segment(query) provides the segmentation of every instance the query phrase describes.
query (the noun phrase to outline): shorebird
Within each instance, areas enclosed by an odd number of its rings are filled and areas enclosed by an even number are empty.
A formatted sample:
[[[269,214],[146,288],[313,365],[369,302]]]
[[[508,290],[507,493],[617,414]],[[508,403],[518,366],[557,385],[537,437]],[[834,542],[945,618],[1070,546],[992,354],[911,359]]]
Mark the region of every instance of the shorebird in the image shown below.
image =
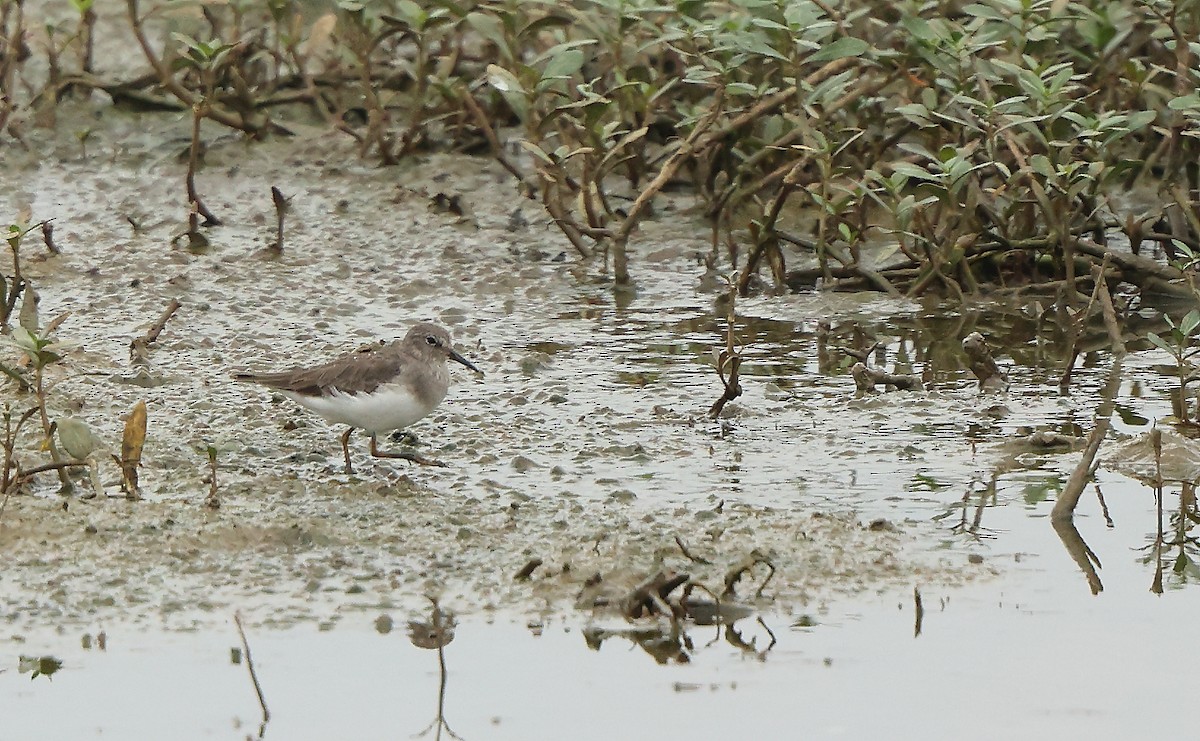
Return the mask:
[[[353,473],[348,444],[354,429],[362,429],[370,434],[370,454],[375,457],[404,459],[423,465],[446,466],[439,461],[428,459],[414,452],[386,452],[378,449],[377,435],[407,427],[432,412],[446,396],[451,378],[446,360],[451,359],[481,375],[481,371],[453,348],[449,331],[433,323],[419,323],[411,327],[402,340],[365,347],[318,366],[297,368],[275,373],[236,373],[234,379],[259,384],[282,391],[286,396],[330,422],[349,425],[341,439],[346,473]]]

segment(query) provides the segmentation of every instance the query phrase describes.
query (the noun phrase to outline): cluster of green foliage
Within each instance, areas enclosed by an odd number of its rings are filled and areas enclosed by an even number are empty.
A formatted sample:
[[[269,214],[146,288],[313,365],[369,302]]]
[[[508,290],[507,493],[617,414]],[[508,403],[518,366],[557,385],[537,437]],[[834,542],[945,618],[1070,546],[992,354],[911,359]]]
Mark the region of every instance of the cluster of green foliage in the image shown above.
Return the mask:
[[[361,143],[361,153],[390,165],[426,147],[488,148],[540,199],[582,257],[612,251],[617,282],[630,281],[625,243],[658,190],[688,177],[713,224],[713,265],[726,258],[743,274],[743,293],[761,263],[770,264],[777,286],[789,282],[781,242],[814,250],[821,262],[816,278],[912,294],[973,292],[983,282],[1063,280],[1071,288],[1090,279],[1086,265],[1110,234],[1124,232],[1132,242],[1200,250],[1200,214],[1195,195],[1200,145],[1200,3],[1159,0],[985,0],[969,3],[795,0],[657,1],[401,0],[239,0],[200,4],[207,23],[156,51],[144,30],[156,22],[182,28],[180,9],[195,17],[196,3],[126,0],[125,13],[157,75],[156,88],[212,119],[255,135],[287,130],[280,104],[303,102]],[[55,60],[52,96],[74,85],[104,86],[118,102],[132,99],[130,81],[96,80],[90,73],[95,7],[77,2],[78,31],[47,28],[43,42]],[[7,100],[0,126],[18,104],[24,40],[20,0],[1,1],[0,82]],[[1138,210],[1109,201],[1138,181],[1151,181],[1161,205]],[[890,241],[897,252],[876,271],[861,256],[864,243]],[[71,74],[63,61],[72,45],[79,47],[80,74]],[[513,161],[504,137],[519,139],[524,157]],[[1122,278],[1139,283],[1138,271],[1126,264]]]

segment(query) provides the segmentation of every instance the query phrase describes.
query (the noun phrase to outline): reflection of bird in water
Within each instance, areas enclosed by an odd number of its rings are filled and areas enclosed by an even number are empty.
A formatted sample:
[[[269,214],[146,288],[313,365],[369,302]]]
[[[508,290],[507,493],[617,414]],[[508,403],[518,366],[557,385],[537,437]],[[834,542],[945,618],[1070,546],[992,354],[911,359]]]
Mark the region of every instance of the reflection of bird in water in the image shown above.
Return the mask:
[[[436,603],[430,620],[409,620],[408,625],[408,633],[410,641],[415,647],[425,649],[439,649],[454,641],[457,619],[451,614],[442,612]]]
[[[440,739],[443,728],[451,738],[457,739],[461,738],[451,730],[445,718],[445,705],[447,682],[447,672],[444,649],[454,639],[457,620],[451,613],[443,612],[436,597],[429,597],[432,609],[428,620],[409,620],[408,625],[408,632],[410,640],[415,647],[426,649],[436,649],[439,663],[439,688],[436,717],[419,735],[423,735],[436,727],[435,740]]]

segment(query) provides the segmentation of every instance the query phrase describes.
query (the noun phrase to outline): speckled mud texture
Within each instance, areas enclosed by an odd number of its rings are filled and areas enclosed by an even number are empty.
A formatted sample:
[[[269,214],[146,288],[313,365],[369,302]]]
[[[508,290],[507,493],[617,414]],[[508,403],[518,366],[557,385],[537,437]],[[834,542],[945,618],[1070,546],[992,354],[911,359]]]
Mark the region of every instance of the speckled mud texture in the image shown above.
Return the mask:
[[[939,391],[857,398],[845,369],[832,374],[815,341],[819,319],[883,324],[920,315],[919,307],[880,299],[813,295],[752,299],[740,304],[744,394],[714,423],[705,414],[721,391],[710,353],[723,342],[725,308],[696,257],[707,245],[707,231],[686,195],[659,200],[657,217],[637,235],[633,266],[637,293],[614,293],[599,261],[582,267],[538,204],[521,198],[510,177],[489,159],[440,154],[417,157],[388,170],[358,159],[352,140],[326,129],[300,127],[293,138],[251,143],[206,124],[207,153],[197,188],[224,226],[205,230],[209,247],[189,250],[176,239],[186,225],[183,152],[190,124],[183,114],[128,114],[96,102],[63,104],[58,131],[29,131],[26,150],[7,148],[0,180],[8,220],[27,204],[35,220],[52,219],[62,255],[50,255],[32,234],[23,251],[25,270],[39,293],[42,322],[69,311],[56,336],[76,347],[47,373],[52,417],[77,416],[118,451],[124,415],[140,400],[149,406],[140,502],[121,499],[116,466],[102,462],[103,497],[60,496],[53,472],[7,502],[0,528],[0,609],[8,621],[133,619],[186,628],[236,609],[261,622],[336,621],[345,612],[417,605],[431,592],[458,610],[570,611],[589,576],[632,583],[663,565],[687,572],[719,592],[724,571],[757,548],[779,569],[759,599],[752,597],[764,567],[745,578],[738,595],[760,608],[797,613],[839,594],[906,584],[948,585],[991,572],[959,552],[936,552],[932,518],[959,494],[940,495],[943,480],[963,487],[983,466],[966,434],[994,423],[964,370],[945,363]],[[231,373],[320,362],[364,343],[394,338],[419,319],[448,325],[461,352],[487,373],[482,380],[455,366],[455,384],[439,410],[413,427],[422,450],[451,464],[441,470],[368,457],[363,436],[351,442],[357,473],[343,474],[337,429],[271,391],[234,382]],[[173,298],[182,303],[140,367],[130,361],[129,341],[145,332]],[[275,235],[271,185],[292,198],[283,254],[265,249]],[[1031,392],[1023,403],[1029,419],[1059,415],[1058,403]],[[219,509],[209,510],[208,447],[217,448]],[[49,459],[30,433],[17,446],[27,467]],[[3,394],[21,410],[35,401],[8,383]],[[512,578],[533,557],[545,561],[526,582]],[[85,156],[70,121],[91,129]],[[463,204],[463,215],[443,208],[447,196]]]

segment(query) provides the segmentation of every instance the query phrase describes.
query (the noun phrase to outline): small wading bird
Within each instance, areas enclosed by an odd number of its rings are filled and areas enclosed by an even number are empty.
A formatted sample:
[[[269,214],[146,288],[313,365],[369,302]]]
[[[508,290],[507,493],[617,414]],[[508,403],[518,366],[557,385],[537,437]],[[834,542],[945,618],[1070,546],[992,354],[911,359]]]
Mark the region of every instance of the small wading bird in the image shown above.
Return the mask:
[[[377,435],[406,427],[432,412],[446,395],[451,380],[446,360],[452,359],[481,375],[481,371],[453,348],[449,332],[436,324],[420,323],[413,326],[401,341],[368,346],[321,365],[273,373],[236,373],[235,380],[257,383],[281,391],[288,397],[332,423],[340,423],[350,426],[341,438],[346,473],[353,473],[348,446],[349,438],[356,427],[370,433],[370,454],[375,457],[404,459],[423,465],[446,466],[441,462],[425,458],[413,452],[384,452],[377,448]]]

